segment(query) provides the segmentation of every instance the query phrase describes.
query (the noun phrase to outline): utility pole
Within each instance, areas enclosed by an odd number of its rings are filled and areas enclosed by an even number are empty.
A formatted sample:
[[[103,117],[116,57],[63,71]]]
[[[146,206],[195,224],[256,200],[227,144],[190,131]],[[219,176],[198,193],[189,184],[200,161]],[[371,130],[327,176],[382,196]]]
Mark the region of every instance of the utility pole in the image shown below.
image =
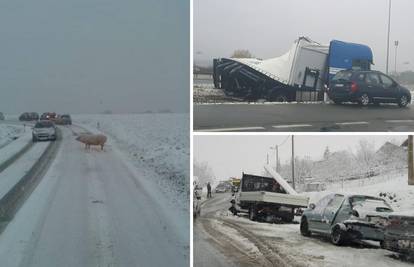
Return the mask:
[[[414,164],[413,145],[413,135],[409,135],[408,138],[408,185],[414,185]]]
[[[389,7],[388,26],[387,43],[387,50],[386,67],[386,74],[388,74],[389,58],[389,48],[390,32],[390,26],[391,10],[391,0],[389,0]]]
[[[294,167],[294,135],[292,135],[292,154],[291,152],[292,156],[291,162],[292,170],[292,186],[294,190],[295,188],[295,182]]]
[[[395,46],[395,75],[397,75],[397,48],[399,44],[399,41],[397,40],[394,42]]]
[[[275,166],[275,171],[278,172],[279,172],[279,164],[278,149],[278,145],[273,146],[275,147],[270,147],[271,150],[275,150],[275,161],[276,159]]]
[[[276,145],[276,172],[280,173],[279,172],[279,164],[278,149],[278,145]]]

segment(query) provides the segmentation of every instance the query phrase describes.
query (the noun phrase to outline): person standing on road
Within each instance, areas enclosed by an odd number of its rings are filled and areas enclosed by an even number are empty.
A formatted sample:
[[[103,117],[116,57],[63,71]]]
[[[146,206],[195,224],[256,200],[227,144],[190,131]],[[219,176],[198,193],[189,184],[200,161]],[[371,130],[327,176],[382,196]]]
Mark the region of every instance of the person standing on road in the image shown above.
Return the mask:
[[[209,181],[207,184],[207,198],[211,198],[212,197],[211,194],[211,186]]]

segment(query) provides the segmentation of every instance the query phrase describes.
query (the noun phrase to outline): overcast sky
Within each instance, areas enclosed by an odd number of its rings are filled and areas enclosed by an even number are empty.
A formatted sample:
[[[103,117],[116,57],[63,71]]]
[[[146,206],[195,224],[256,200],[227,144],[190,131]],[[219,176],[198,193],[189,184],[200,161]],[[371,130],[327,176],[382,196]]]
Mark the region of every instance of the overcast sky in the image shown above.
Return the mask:
[[[105,0],[77,0],[65,1],[43,0],[32,1],[12,0],[0,0],[0,111],[8,113],[19,113],[25,111],[51,111],[77,113],[97,113],[107,109],[116,112],[138,112],[148,110],[170,109],[178,112],[189,111],[189,0],[121,0],[117,1]]]
[[[210,62],[213,57],[229,57],[235,49],[247,49],[257,57],[264,59],[279,56],[288,51],[294,40],[301,36],[307,36],[320,43],[328,44],[332,39],[336,39],[369,45],[373,51],[375,65],[374,69],[385,70],[388,14],[388,0],[288,0],[235,0],[231,1],[215,0],[196,0],[194,4],[194,60],[202,63]],[[399,40],[397,70],[414,69],[414,36],[412,28],[414,24],[414,0],[392,0],[391,32],[390,39],[390,70],[394,71],[394,40]]]
[[[194,146],[193,150],[194,160],[200,162],[207,162],[212,168],[215,175],[218,180],[224,180],[230,177],[239,177],[243,171],[260,175],[266,162],[266,155],[269,154],[270,164],[275,165],[275,151],[269,148],[279,144],[279,154],[280,162],[283,164],[290,160],[291,156],[291,138],[288,136],[262,136],[242,136],[238,135],[234,136],[200,136],[198,135],[194,137]],[[358,144],[361,139],[366,139],[374,144],[376,150],[387,141],[391,141],[400,145],[408,136],[404,136],[388,135],[390,136],[370,135],[354,136],[346,135],[321,135],[311,136],[295,135],[295,156],[303,157],[308,156],[315,160],[321,160],[327,145],[331,152],[342,150],[352,151],[355,152]]]

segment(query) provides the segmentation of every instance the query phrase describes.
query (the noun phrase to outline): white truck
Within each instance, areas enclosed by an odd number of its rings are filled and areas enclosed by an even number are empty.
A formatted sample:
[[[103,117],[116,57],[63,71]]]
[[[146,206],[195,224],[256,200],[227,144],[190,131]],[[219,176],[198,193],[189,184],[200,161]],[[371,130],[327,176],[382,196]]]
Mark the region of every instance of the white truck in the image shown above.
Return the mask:
[[[293,222],[296,207],[297,208],[305,208],[308,206],[309,198],[298,194],[282,177],[269,166],[265,166],[265,169],[270,177],[260,176],[243,173],[239,191],[235,194],[235,199],[237,211],[243,211],[248,212],[250,220],[274,221],[279,220],[286,222]]]

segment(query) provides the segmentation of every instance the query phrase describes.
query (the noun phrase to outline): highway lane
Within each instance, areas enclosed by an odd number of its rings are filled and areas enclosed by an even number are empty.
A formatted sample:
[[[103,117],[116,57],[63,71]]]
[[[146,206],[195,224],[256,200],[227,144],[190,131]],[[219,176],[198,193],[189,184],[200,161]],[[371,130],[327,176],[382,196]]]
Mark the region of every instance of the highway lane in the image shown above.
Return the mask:
[[[334,131],[343,132],[385,132],[389,131],[400,132],[414,131],[414,106],[410,105],[406,108],[400,108],[396,105],[388,104],[384,105],[363,107],[353,104],[336,105],[332,104],[247,104],[206,104],[194,105],[194,111],[193,122],[195,131],[249,131],[310,132],[330,132]]]
[[[185,266],[189,264],[188,254],[183,252],[188,245],[187,237],[178,232],[175,223],[160,205],[159,197],[141,182],[142,177],[125,164],[113,146],[108,146],[104,152],[97,150],[85,151],[80,143],[76,142],[71,130],[62,126],[63,138],[61,147],[48,172],[0,236],[0,255],[3,266],[176,266]]]

